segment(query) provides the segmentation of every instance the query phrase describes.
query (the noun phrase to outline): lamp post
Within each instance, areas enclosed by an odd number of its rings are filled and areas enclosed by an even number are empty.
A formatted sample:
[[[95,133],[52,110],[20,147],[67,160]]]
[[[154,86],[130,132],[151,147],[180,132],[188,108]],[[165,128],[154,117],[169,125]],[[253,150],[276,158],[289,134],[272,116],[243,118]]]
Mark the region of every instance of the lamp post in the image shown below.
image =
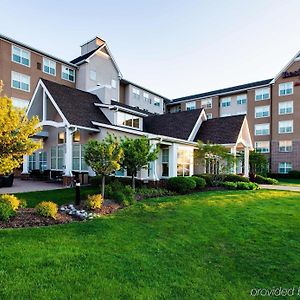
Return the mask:
[[[75,193],[76,191],[75,205],[80,205],[80,181],[79,179],[75,179]]]

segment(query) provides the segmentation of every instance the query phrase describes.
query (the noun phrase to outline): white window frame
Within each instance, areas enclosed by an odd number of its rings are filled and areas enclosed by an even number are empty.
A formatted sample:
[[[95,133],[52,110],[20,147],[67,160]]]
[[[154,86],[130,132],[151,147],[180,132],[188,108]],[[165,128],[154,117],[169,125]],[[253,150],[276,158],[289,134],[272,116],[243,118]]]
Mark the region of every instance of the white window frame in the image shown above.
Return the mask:
[[[56,62],[48,58],[44,57],[43,58],[43,72],[52,76],[56,76]],[[45,67],[48,67],[49,68],[49,72],[45,71]],[[54,74],[53,74],[50,72],[51,68],[54,69]],[[50,64],[54,65],[54,68],[50,66],[52,65]],[[47,63],[50,65],[46,66],[46,64]]]
[[[293,120],[287,120],[283,121],[279,121],[278,124],[278,133],[281,134],[289,134],[293,133]],[[287,124],[289,123],[292,125],[288,125],[284,126],[283,124]],[[290,128],[291,126],[291,130],[289,131],[287,131],[287,128]],[[284,130],[280,130],[283,128],[284,128]]]
[[[31,64],[31,52],[29,51],[14,45],[12,45],[11,56],[11,61],[13,62],[27,67],[30,68]],[[20,62],[14,60],[14,53],[15,55],[14,50],[16,49],[20,51]],[[29,61],[28,65],[23,63],[22,62],[22,58],[24,58],[23,55],[25,53],[27,53],[28,57],[29,58],[24,57]]]
[[[85,145],[80,144],[76,143],[74,144],[73,142],[72,149],[72,171],[80,171],[78,172],[84,171],[88,171],[88,165],[85,163],[84,158]],[[79,167],[79,169],[74,168],[74,161],[75,159],[79,161],[78,165]],[[78,156],[74,156],[74,150],[77,148],[79,148],[78,154],[79,154]]]
[[[263,88],[257,89],[255,91],[255,101],[260,101],[269,100],[270,98],[270,87],[265,87],[267,88]],[[268,95],[267,97],[265,96]]]
[[[13,97],[11,97],[13,106],[18,108],[25,109],[27,108],[29,104],[29,100],[22,99]]]
[[[292,140],[282,140],[284,141],[279,141],[278,146],[278,152],[282,153],[286,153],[294,151],[293,150],[293,144]]]
[[[201,102],[201,108],[208,109],[212,108],[212,98],[205,98],[207,99],[202,99]]]
[[[53,146],[50,148],[50,169],[56,171],[63,171],[65,163],[65,145],[63,144],[59,145]],[[59,159],[62,159],[62,168],[59,168]],[[55,168],[52,168],[52,160],[55,159]],[[55,153],[54,158],[52,154],[52,149],[55,149]],[[62,156],[57,155],[61,152],[58,150],[62,150],[63,154]]]
[[[280,83],[278,87],[278,95],[281,96],[285,96],[292,95],[294,92],[294,83],[292,82],[287,82],[283,83]],[[289,90],[291,90],[291,92],[289,93],[286,92]],[[286,86],[291,85],[291,87],[289,88]],[[281,94],[281,91],[283,91],[285,92]]]
[[[186,110],[189,111],[197,109],[196,108],[196,101],[189,101],[191,102],[187,102],[186,105]]]
[[[154,103],[153,101],[154,106],[156,106],[160,107],[161,105],[161,99],[157,97],[154,97]]]
[[[207,119],[212,119],[212,113],[206,113]]]
[[[151,103],[150,98],[150,97],[149,93],[145,92],[143,92],[143,97],[145,102],[147,102]]]
[[[271,135],[270,134],[270,123],[264,123],[260,124],[255,124],[255,136]],[[262,128],[260,127],[266,127],[266,129],[259,129],[257,128]],[[261,133],[256,132],[259,130]]]
[[[140,99],[140,90],[134,87],[132,89],[133,97],[137,99]]]
[[[256,141],[255,144],[255,148],[257,152],[262,153],[270,153],[270,141]],[[268,144],[263,146],[264,142],[266,144]]]
[[[12,71],[11,74],[11,86],[13,89],[22,90],[20,91],[30,92],[30,76],[16,72]],[[13,83],[15,81],[20,82],[20,86],[19,88],[14,86]],[[28,90],[22,88],[22,83],[24,84],[28,84]],[[21,81],[23,80],[21,79],[26,79],[24,78],[28,79],[28,82]],[[15,76],[19,77],[19,80],[15,79],[14,80]]]
[[[221,107],[223,108],[230,107],[231,105],[231,97],[224,97],[226,98],[222,98],[221,101]]]
[[[292,169],[292,163],[288,162],[279,162],[278,167],[278,173],[283,174],[288,174],[290,170],[291,171]],[[281,170],[282,169],[285,171],[281,172]]]
[[[142,126],[143,126],[142,122],[143,122],[142,118],[131,114],[119,111],[118,113],[117,111],[117,125],[120,126],[129,128],[138,130],[142,130]],[[139,127],[134,127],[133,125],[134,119],[138,119],[139,121]],[[130,116],[132,121],[132,126],[131,126],[124,124],[125,121],[131,119],[129,118]],[[126,116],[129,117],[126,119]]]
[[[236,99],[237,105],[246,105],[247,103],[247,94],[240,94],[242,95],[237,95]]]
[[[36,158],[37,156],[35,151],[34,154],[33,152],[30,156],[29,154],[28,161],[28,167],[29,171],[34,170],[36,170],[36,162],[37,162]]]
[[[283,102],[279,102],[278,105],[278,114],[281,115],[293,114],[294,112],[294,108],[293,101],[285,101]],[[291,108],[291,111],[289,112],[286,111],[289,109]],[[281,111],[282,109],[282,113]]]
[[[165,178],[168,177],[169,177],[170,171],[170,167],[169,160],[170,162],[169,148],[162,148],[161,151],[161,163],[162,165],[161,176]],[[163,175],[163,165],[167,165],[168,171],[168,175]],[[163,155],[166,154],[168,155]]]
[[[62,65],[61,68],[61,78],[64,80],[71,82],[75,82],[75,69],[69,67],[64,65]],[[68,78],[64,78],[64,74],[66,74]],[[70,71],[74,72],[73,73],[73,75],[70,75]],[[73,76],[73,80],[70,79],[71,76]]]
[[[48,169],[48,162],[47,157],[48,159],[48,155],[47,151],[42,151],[37,154],[39,154],[38,157],[39,162],[38,163],[39,169],[40,171],[44,171]]]
[[[255,109],[255,117],[256,119],[268,117],[270,116],[270,105],[266,105],[268,106],[256,106]]]
[[[182,148],[178,148],[177,155],[177,176],[183,176],[183,177],[192,175],[193,165],[193,151],[191,150],[186,149]],[[182,175],[179,175],[178,170],[179,172],[179,166],[182,166]],[[182,155],[182,161],[180,161],[180,152]],[[185,171],[189,170],[188,171],[188,172]]]

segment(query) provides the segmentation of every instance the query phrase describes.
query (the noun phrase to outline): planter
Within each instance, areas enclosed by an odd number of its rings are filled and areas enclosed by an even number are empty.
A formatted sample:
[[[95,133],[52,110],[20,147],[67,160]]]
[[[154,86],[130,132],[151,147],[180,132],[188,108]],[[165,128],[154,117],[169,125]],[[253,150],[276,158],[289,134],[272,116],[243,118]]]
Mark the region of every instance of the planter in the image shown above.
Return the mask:
[[[11,187],[13,185],[14,175],[15,174],[12,174],[8,175],[0,175],[0,188],[3,187]]]

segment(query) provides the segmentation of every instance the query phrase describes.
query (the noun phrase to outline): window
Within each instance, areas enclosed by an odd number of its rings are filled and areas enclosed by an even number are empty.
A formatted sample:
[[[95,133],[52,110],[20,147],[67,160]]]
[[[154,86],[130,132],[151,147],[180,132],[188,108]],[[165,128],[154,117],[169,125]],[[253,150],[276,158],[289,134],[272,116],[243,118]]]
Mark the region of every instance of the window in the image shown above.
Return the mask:
[[[44,171],[47,170],[47,152],[43,151],[44,152],[39,152],[39,169],[40,171]]]
[[[90,80],[96,81],[97,79],[97,74],[95,70],[90,70]]]
[[[284,102],[280,102],[279,105],[279,115],[290,114],[294,113],[293,112],[293,101],[288,101]]]
[[[73,82],[75,81],[75,73],[74,69],[68,68],[70,67],[62,66],[62,79],[67,80]]]
[[[161,103],[161,101],[158,97],[154,97],[154,106],[156,106],[160,107]]]
[[[269,117],[270,115],[270,107],[269,105],[267,106],[259,106],[255,107],[255,118],[260,118]]]
[[[12,61],[29,67],[30,65],[30,52],[28,51],[15,46],[12,46]]]
[[[79,132],[78,130],[74,132],[73,135],[73,142],[80,142],[80,130]]]
[[[65,143],[65,132],[59,132],[58,135],[58,144],[62,144]]]
[[[208,119],[212,119],[212,113],[208,113],[206,114],[207,118]]]
[[[257,152],[262,153],[269,153],[270,151],[270,141],[257,141],[259,142],[255,142],[255,148]]]
[[[263,89],[259,89],[255,90],[255,100],[258,101],[270,99],[270,88],[261,88]]]
[[[36,168],[36,153],[33,153],[33,154],[29,156],[28,163],[29,171],[37,169]]]
[[[127,113],[119,112],[117,114],[117,123],[118,125],[130,127],[139,129],[142,127],[142,123],[141,118]]]
[[[196,103],[197,102],[194,101],[186,103],[186,110],[188,111],[196,109]]]
[[[143,95],[145,102],[150,102],[150,98],[148,93],[144,92]]]
[[[289,120],[287,121],[279,121],[279,125],[278,132],[281,134],[288,133],[292,133],[293,131],[293,120]]]
[[[20,99],[12,97],[12,102],[14,107],[21,108],[23,109],[28,107],[29,102],[28,100]]]
[[[162,148],[162,176],[168,177],[169,175],[169,148]]]
[[[133,97],[137,99],[141,98],[140,97],[140,92],[137,88],[133,88],[132,90],[133,94]]]
[[[293,82],[289,82],[287,83],[283,83],[279,84],[279,96],[283,96],[293,94]]]
[[[270,124],[268,123],[264,123],[266,124],[256,124],[255,127],[255,134],[256,136],[263,135],[269,135],[270,133]]]
[[[212,108],[212,98],[207,98],[209,99],[205,99],[201,100],[201,108],[206,108],[204,109],[211,108]]]
[[[13,88],[28,92],[30,91],[30,77],[26,75],[15,72],[12,71],[12,80],[11,84],[12,88]]]
[[[58,145],[60,146],[55,146],[51,147],[51,151],[50,152],[51,156],[50,160],[51,164],[51,169],[54,170],[63,170],[64,164],[64,153],[65,155],[64,145]]]
[[[231,104],[231,97],[226,97],[228,98],[222,98],[221,101],[221,107],[229,107]]]
[[[285,174],[289,173],[292,169],[292,164],[289,162],[280,162],[278,168],[279,173],[284,174]]]
[[[72,170],[77,171],[84,171],[88,170],[88,167],[84,159],[84,153],[85,149],[84,145],[77,144],[73,144],[72,151]]]
[[[247,95],[245,94],[241,95],[238,95],[237,98],[237,103],[238,105],[242,105],[247,103]]]
[[[279,141],[279,152],[292,152],[292,141],[288,140],[290,141]]]
[[[49,59],[45,58],[43,58],[43,72],[46,73],[47,73],[51,75],[56,76],[56,62],[53,61]]]
[[[181,112],[181,105],[179,105],[175,107],[175,112]]]
[[[113,80],[112,78],[111,83],[112,88],[117,88],[117,82],[114,78]]]
[[[191,172],[191,166],[193,162],[193,151],[188,150],[184,149],[178,149],[177,156],[177,176],[190,176]]]

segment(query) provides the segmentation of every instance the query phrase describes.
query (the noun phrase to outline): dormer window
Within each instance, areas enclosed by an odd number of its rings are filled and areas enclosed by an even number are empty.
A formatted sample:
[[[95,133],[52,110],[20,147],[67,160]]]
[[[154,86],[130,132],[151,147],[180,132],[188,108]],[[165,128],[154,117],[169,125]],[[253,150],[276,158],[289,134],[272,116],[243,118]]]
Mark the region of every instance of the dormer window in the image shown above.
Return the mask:
[[[117,112],[117,125],[129,127],[137,129],[141,129],[142,127],[142,118],[137,116],[122,112],[118,111],[120,112]]]

